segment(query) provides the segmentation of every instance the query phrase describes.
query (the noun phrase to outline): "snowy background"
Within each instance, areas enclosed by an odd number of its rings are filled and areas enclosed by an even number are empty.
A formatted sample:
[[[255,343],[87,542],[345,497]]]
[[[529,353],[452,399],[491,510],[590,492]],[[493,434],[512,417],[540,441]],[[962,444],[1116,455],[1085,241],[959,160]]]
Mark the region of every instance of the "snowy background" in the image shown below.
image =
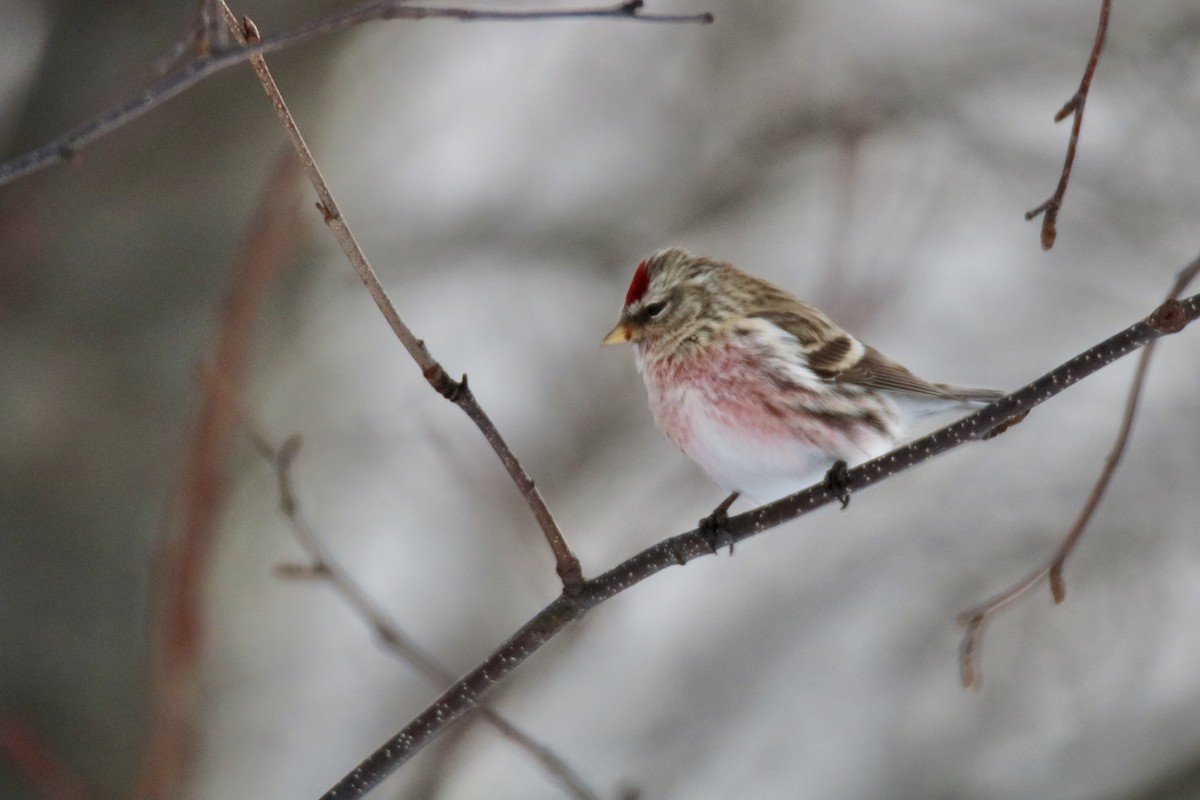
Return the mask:
[[[1051,117],[1076,88],[1094,38],[1099,3],[665,0],[651,10],[715,12],[712,27],[664,26],[602,20],[519,24],[377,23],[269,59],[349,220],[405,319],[452,375],[463,373],[539,486],[590,576],[706,515],[723,495],[654,429],[630,351],[601,347],[638,259],[670,243],[731,260],[815,303],[863,338],[930,379],[1013,389],[1149,312],[1200,247],[1200,7],[1188,0],[1116,3],[1054,249],[1045,254],[1024,214],[1054,190],[1070,128]],[[1016,579],[1051,551],[1082,505],[1114,437],[1134,360],[1122,362],[1056,398],[998,440],[960,449],[856,496],[847,512],[826,509],[712,557],[660,574],[594,611],[521,667],[494,695],[497,710],[554,750],[606,799],[631,786],[644,798],[1183,798],[1200,796],[1200,340],[1191,329],[1161,346],[1126,461],[1066,573],[1068,602],[1052,608],[1045,588],[988,627],[978,692],[959,686],[955,615]],[[133,797],[150,730],[156,615],[184,466],[225,294],[265,183],[287,144],[248,68],[225,72],[84,151],[82,160],[0,188],[0,733],[24,724],[100,798]],[[554,567],[529,512],[472,424],[425,385],[314,213],[304,213],[287,266],[261,309],[245,405],[271,439],[305,438],[294,476],[305,513],[330,549],[406,632],[461,673],[556,595]],[[314,799],[435,697],[438,690],[392,656],[326,584],[280,580],[273,567],[303,558],[279,514],[272,471],[239,437],[227,461],[228,488],[204,588],[205,626],[183,798]],[[139,91],[184,38],[195,3],[0,0],[0,156],[11,157]],[[472,719],[418,755],[372,798],[564,798],[565,792],[523,751]],[[238,6],[270,34],[332,9],[333,3],[257,1]],[[31,790],[2,751],[0,798],[51,797]]]

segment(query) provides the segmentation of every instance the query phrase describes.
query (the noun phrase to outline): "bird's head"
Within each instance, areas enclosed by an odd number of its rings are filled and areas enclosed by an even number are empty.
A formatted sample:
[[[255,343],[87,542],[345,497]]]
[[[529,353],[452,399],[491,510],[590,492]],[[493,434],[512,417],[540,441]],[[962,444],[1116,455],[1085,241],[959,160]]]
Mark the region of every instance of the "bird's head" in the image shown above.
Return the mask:
[[[685,341],[694,340],[713,319],[714,298],[720,295],[715,286],[720,277],[721,263],[695,256],[680,248],[672,247],[658,252],[640,263],[629,286],[618,323],[603,340],[602,344],[638,343],[672,350]]]

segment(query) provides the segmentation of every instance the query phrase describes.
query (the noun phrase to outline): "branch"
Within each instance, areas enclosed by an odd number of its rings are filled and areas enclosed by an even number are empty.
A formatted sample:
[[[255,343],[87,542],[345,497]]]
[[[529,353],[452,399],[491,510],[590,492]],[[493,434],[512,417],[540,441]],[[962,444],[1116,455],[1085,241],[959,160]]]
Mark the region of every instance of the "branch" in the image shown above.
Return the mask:
[[[1136,369],[1117,436],[1103,468],[1075,522],[1052,555],[1044,562],[1019,581],[980,604],[960,614],[957,621],[966,628],[960,648],[960,674],[964,688],[978,687],[981,677],[976,664],[986,624],[994,616],[1024,596],[1044,579],[1048,579],[1055,604],[1061,603],[1065,598],[1065,585],[1062,574],[1066,560],[1070,556],[1099,505],[1122,458],[1132,430],[1139,402],[1156,342],[1151,341],[1143,350]],[[1200,256],[1181,271],[1166,300],[1167,305],[1176,300],[1200,271]]]
[[[345,220],[262,57],[251,56],[251,63],[275,109],[319,197],[317,208],[392,330],[434,389],[465,412],[476,425],[499,458],[529,506],[554,554],[557,572],[567,593],[575,593],[583,580],[580,565],[535,485],[469,388],[466,375],[456,382],[433,357],[424,344],[403,321]],[[260,41],[257,29],[249,18],[239,24],[226,3],[220,0],[226,23],[239,43],[249,43],[247,50],[253,50],[256,42]]]
[[[712,540],[697,528],[665,540],[641,552],[599,576],[584,583],[577,597],[564,593],[544,608],[483,661],[322,796],[322,800],[358,800],[466,711],[478,705],[482,696],[570,623],[584,616],[590,609],[664,569],[713,553]],[[1023,388],[950,425],[845,472],[838,488],[823,482],[759,508],[728,518],[726,543],[737,542],[835,501],[842,492],[862,489],[970,441],[985,439],[1083,378],[1164,335],[1178,331],[1200,316],[1200,293],[1181,301],[1169,300],[1144,319],[1063,364]]]
[[[282,573],[288,576],[318,577],[327,581],[374,632],[385,647],[410,664],[429,681],[442,687],[450,686],[455,680],[455,673],[406,635],[399,627],[335,559],[301,513],[291,477],[291,467],[299,451],[300,439],[296,436],[290,437],[278,448],[274,447],[252,425],[237,399],[220,380],[220,375],[209,373],[214,386],[240,415],[255,449],[272,465],[276,476],[280,508],[294,537],[310,558],[310,565],[299,570],[289,569]],[[551,749],[537,741],[486,705],[481,705],[477,712],[500,733],[528,753],[577,800],[599,800],[599,795],[587,786],[579,775]]]
[[[576,18],[606,18],[658,23],[708,24],[714,20],[711,14],[669,14],[643,13],[643,0],[631,0],[609,6],[548,10],[512,10],[508,11],[407,5],[404,0],[369,0],[348,10],[331,14],[284,33],[255,42],[252,46],[211,53],[211,43],[197,36],[197,57],[119,106],[93,118],[44,145],[0,164],[0,185],[10,183],[26,175],[64,161],[75,161],[82,149],[218,72],[251,59],[374,20],[443,18],[464,21],[527,21]]]
[[[1112,0],[1102,0],[1098,29],[1091,54],[1078,90],[1055,115],[1054,121],[1059,122],[1073,114],[1073,124],[1064,164],[1056,190],[1050,198],[1025,214],[1027,222],[1044,213],[1041,235],[1041,244],[1044,250],[1052,249],[1057,234],[1056,219],[1064,198],[1076,154],[1082,124],[1084,108],[1106,35]]]

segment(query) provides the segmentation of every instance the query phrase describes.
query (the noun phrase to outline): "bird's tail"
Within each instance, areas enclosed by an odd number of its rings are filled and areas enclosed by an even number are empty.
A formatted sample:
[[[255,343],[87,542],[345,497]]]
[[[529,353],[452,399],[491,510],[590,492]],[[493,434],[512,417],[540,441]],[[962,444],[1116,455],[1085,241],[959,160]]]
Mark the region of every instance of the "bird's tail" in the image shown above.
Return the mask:
[[[1006,392],[988,389],[968,388],[960,387],[944,384],[936,384],[937,388],[945,392],[954,398],[968,404],[979,406],[988,404],[1006,395]]]

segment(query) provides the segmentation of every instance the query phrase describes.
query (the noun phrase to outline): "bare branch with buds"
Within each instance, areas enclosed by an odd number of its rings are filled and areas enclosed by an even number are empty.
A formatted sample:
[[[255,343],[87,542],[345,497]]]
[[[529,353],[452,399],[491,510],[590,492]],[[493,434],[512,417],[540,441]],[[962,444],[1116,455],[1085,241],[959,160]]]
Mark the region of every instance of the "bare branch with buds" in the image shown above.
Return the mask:
[[[306,167],[320,198],[318,207],[380,309],[433,388],[464,409],[485,434],[529,502],[555,552],[564,587],[562,595],[535,616],[477,668],[454,684],[433,704],[326,793],[322,799],[361,798],[457,718],[481,705],[483,695],[562,629],[595,606],[664,569],[714,552],[712,536],[699,528],[660,542],[594,579],[584,581],[578,564],[534,487],[472,395],[465,379],[454,381],[402,321],[342,217],[260,55],[255,54],[251,61]],[[723,542],[732,544],[809,512],[967,442],[991,438],[1070,385],[1165,334],[1178,331],[1200,314],[1199,294],[1182,302],[1170,299],[1151,316],[1071,360],[1031,384],[942,429],[845,472],[836,486],[824,482],[775,502],[728,519],[722,527]],[[239,25],[225,6],[226,19],[237,38],[245,37],[252,49],[259,37],[251,22]],[[1050,564],[1041,577],[1058,573],[1078,534],[1074,535],[1056,567]],[[1082,99],[1073,108],[1078,115],[1082,109]],[[1008,604],[1011,599],[998,604],[991,613]],[[1089,64],[1088,83],[1095,65]]]
[[[628,0],[609,6],[580,7],[551,10],[496,10],[411,5],[404,0],[370,0],[348,10],[336,12],[278,35],[255,41],[249,46],[218,50],[214,47],[207,15],[214,4],[202,0],[199,26],[195,38],[195,57],[155,84],[145,89],[123,104],[91,119],[42,146],[0,163],[0,186],[58,163],[77,161],[82,149],[220,71],[262,55],[290,47],[371,21],[399,19],[411,20],[448,19],[463,21],[532,21],[589,18],[602,18],[659,23],[708,24],[714,20],[711,13],[683,14],[646,13],[643,0]]]
[[[1075,522],[1052,555],[1022,579],[980,604],[960,614],[957,620],[966,628],[960,649],[960,674],[963,685],[968,688],[977,688],[981,679],[977,663],[986,623],[994,616],[1027,594],[1044,580],[1048,580],[1055,604],[1063,602],[1066,590],[1062,573],[1067,559],[1073,551],[1099,505],[1122,458],[1131,433],[1142,391],[1156,343],[1152,340],[1143,349],[1131,386],[1116,439],[1102,470]],[[1177,299],[1200,271],[1200,256],[1182,270],[1162,306],[1149,318],[1148,323],[1165,333],[1171,333],[1181,329],[1188,322],[1184,305]]]
[[[968,442],[981,441],[1084,378],[1165,335],[1178,332],[1200,316],[1200,293],[1183,300],[1168,300],[1151,315],[1071,359],[1026,386],[956,422],[845,472],[838,488],[823,482],[764,506],[729,518],[723,529],[727,543],[735,543],[839,500],[839,491],[858,491]],[[358,800],[465,712],[475,707],[485,694],[565,627],[605,601],[662,570],[714,553],[712,537],[699,528],[660,541],[593,579],[584,582],[576,596],[562,594],[531,619],[481,663],[323,795],[321,800]]]
[[[274,470],[279,498],[279,508],[293,536],[303,549],[309,560],[309,564],[289,564],[277,572],[281,577],[325,580],[370,628],[387,649],[412,666],[429,681],[443,687],[452,684],[455,678],[454,672],[405,633],[368,594],[339,563],[302,513],[292,479],[292,466],[299,453],[301,440],[293,435],[277,448],[255,427],[229,386],[223,383],[219,375],[210,374],[212,393],[234,408],[255,448]],[[539,742],[485,704],[481,704],[478,710],[481,717],[501,734],[526,752],[573,797],[579,800],[599,800],[600,796],[552,749]]]
[[[1073,116],[1073,124],[1065,159],[1058,184],[1052,196],[1040,205],[1025,214],[1025,220],[1029,221],[1044,213],[1041,231],[1041,245],[1045,251],[1052,248],[1057,236],[1057,215],[1061,207],[1072,170],[1082,126],[1083,114],[1090,87],[1106,37],[1111,7],[1111,0],[1102,0],[1098,29],[1092,50],[1079,87],[1075,93],[1055,115],[1054,122],[1060,122],[1068,116]]]
[[[455,381],[403,321],[344,218],[261,55],[250,56],[251,63],[293,145],[318,196],[317,208],[395,335],[421,370],[423,375],[433,388],[464,411],[480,430],[497,455],[529,506],[554,554],[557,570],[567,594],[576,593],[583,580],[579,563],[531,478],[522,466],[471,391],[465,374],[461,381]],[[221,0],[220,5],[227,25],[237,41],[252,51],[262,40],[254,23],[247,18],[240,23],[225,2]]]

